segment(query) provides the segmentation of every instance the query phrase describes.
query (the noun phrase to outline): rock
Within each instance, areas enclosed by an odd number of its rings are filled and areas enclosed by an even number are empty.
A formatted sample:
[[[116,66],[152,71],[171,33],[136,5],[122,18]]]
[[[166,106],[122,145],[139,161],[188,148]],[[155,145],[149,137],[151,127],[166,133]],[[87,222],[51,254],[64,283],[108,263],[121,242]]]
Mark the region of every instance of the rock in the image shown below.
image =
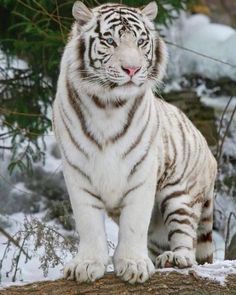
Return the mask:
[[[200,101],[200,97],[192,90],[187,89],[185,90],[177,91],[173,91],[165,94],[165,100],[175,105],[181,109],[189,118],[202,133],[210,146],[215,146],[217,142],[217,127],[216,129],[214,110],[213,108],[203,105]]]
[[[234,0],[201,0],[199,1],[201,6],[205,7],[205,12],[202,9],[201,13],[204,13],[210,15],[213,21],[216,22],[221,23],[235,27],[236,27],[236,1]],[[200,12],[198,11],[194,11],[198,13]],[[207,6],[208,9],[206,9]]]

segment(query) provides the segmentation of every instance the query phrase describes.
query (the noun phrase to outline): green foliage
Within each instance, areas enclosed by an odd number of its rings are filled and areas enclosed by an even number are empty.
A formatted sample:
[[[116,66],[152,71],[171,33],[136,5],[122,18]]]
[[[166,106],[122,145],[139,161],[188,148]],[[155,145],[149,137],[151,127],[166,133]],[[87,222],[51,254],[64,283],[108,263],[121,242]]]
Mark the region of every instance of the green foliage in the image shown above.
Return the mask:
[[[12,163],[10,166],[10,172],[17,167],[20,169],[29,168],[32,162],[36,160],[40,160],[43,155],[41,145],[39,145],[39,139],[49,131],[51,130],[50,115],[51,106],[55,92],[60,60],[65,43],[73,20],[71,14],[71,9],[75,0],[37,0],[0,0],[0,33],[2,37],[0,48],[6,54],[8,58],[6,67],[0,64],[0,81],[2,85],[0,88],[0,118],[2,122],[0,128],[3,127],[2,132],[0,130],[0,148],[3,148],[3,140],[11,140],[11,145],[4,148],[12,149]],[[158,24],[168,25],[176,16],[176,13],[186,8],[186,6],[195,0],[158,0],[159,13],[157,19]],[[128,0],[123,3],[132,6],[143,6],[151,1]],[[27,67],[20,68],[13,62],[15,56],[27,62]],[[88,0],[84,2],[90,7],[107,2]]]

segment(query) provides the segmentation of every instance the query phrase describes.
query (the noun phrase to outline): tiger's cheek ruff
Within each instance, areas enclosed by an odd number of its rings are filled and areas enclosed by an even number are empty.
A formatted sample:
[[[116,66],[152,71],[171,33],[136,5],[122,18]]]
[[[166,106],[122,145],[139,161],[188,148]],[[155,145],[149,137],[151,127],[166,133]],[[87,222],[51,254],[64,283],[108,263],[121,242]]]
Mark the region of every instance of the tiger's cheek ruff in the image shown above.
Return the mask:
[[[130,8],[120,4],[106,4],[90,10],[81,2],[76,2],[73,9],[73,14],[76,20],[62,58],[56,97],[53,108],[53,125],[58,144],[62,153],[63,170],[80,239],[78,253],[70,263],[65,266],[64,276],[69,279],[75,279],[79,282],[92,282],[104,275],[108,261],[108,253],[103,215],[105,209],[119,224],[119,240],[113,259],[116,274],[122,279],[131,283],[146,281],[154,273],[154,264],[158,267],[175,266],[181,268],[188,267],[197,262],[212,262],[212,229],[213,191],[216,174],[216,163],[202,135],[179,109],[154,96],[152,89],[159,85],[165,73],[167,54],[164,41],[159,37],[152,24],[157,12],[156,3],[152,2],[143,9]],[[139,71],[128,71],[134,68]]]

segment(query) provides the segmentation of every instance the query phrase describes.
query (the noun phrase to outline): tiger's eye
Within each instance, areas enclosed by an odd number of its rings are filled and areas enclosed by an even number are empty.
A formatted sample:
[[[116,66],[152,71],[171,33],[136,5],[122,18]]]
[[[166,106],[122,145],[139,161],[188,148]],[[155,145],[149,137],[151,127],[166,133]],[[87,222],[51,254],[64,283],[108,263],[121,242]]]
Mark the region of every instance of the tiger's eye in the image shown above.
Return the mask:
[[[110,37],[106,40],[108,44],[112,45],[114,42],[113,38]]]
[[[140,38],[137,43],[139,44],[137,45],[142,45],[143,44],[145,40],[142,38]]]

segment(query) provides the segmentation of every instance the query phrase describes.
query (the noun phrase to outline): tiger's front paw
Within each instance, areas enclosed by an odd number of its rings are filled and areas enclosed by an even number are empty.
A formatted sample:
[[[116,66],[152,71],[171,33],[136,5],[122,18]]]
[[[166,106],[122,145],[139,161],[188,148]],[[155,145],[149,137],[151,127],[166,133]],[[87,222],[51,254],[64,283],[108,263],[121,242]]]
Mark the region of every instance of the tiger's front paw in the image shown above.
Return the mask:
[[[65,265],[64,270],[64,277],[69,280],[75,280],[80,283],[85,282],[92,282],[100,278],[104,275],[106,268],[106,264],[105,262],[98,259],[89,259],[81,258],[78,254],[72,261]]]
[[[183,253],[177,252],[167,251],[157,257],[156,259],[156,263],[155,264],[157,268],[162,268],[173,267],[175,266],[179,268],[185,268],[190,267],[194,264],[196,264],[196,262],[193,253],[189,252],[190,253]]]
[[[148,256],[144,257],[138,257],[134,258],[124,257],[116,257],[114,260],[114,265],[116,274],[124,280],[132,284],[136,283],[136,282],[140,283],[144,283],[145,281],[149,279],[154,272],[154,266],[152,262],[149,258]]]

